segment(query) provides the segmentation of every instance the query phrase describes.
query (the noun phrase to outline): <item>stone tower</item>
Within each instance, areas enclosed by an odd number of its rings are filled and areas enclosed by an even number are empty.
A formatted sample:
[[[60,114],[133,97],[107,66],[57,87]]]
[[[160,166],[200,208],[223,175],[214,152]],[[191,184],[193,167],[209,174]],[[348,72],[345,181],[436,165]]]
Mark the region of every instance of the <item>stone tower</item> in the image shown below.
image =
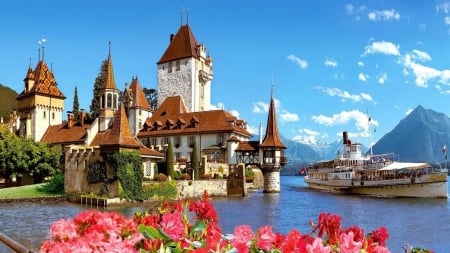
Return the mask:
[[[109,51],[106,66],[106,71],[103,84],[100,90],[100,94],[101,100],[100,98],[99,121],[99,132],[105,131],[109,127],[114,116],[115,111],[119,109],[119,100],[120,90],[116,86],[114,77],[113,66],[111,56],[111,46],[109,46]]]
[[[276,119],[275,104],[272,96],[270,103],[266,131],[264,139],[260,145],[260,152],[262,152],[261,168],[263,172],[264,176],[264,193],[276,193],[280,192],[280,172],[281,168],[285,165],[287,161],[284,156],[284,150],[286,147],[282,142],[278,132]]]
[[[162,104],[167,97],[178,95],[182,97],[187,107],[190,112],[203,111],[209,110],[211,99],[211,81],[213,77],[212,64],[211,56],[207,55],[207,51],[204,45],[198,44],[188,24],[181,26],[176,35],[171,34],[169,45],[157,64],[158,70],[158,106]]]
[[[49,126],[60,124],[62,123],[62,116],[64,108],[64,103],[65,97],[62,92],[58,89],[57,83],[52,72],[47,66],[43,59],[38,62],[34,72],[30,65],[24,80],[24,89],[16,99],[18,103],[18,116],[20,121],[19,130],[19,135],[24,137],[31,138],[35,141],[40,141],[45,132]]]

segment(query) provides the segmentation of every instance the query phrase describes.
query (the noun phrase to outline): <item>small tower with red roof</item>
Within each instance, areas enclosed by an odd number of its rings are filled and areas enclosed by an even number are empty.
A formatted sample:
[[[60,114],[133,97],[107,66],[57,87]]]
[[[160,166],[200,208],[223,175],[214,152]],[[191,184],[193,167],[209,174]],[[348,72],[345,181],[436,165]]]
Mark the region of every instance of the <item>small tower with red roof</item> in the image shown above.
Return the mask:
[[[265,136],[263,141],[259,146],[261,161],[261,168],[264,175],[264,193],[280,193],[280,171],[282,167],[286,164],[287,160],[284,156],[284,151],[286,147],[282,142],[278,132],[276,117],[275,104],[274,99],[271,95],[270,107],[269,108],[267,124]]]

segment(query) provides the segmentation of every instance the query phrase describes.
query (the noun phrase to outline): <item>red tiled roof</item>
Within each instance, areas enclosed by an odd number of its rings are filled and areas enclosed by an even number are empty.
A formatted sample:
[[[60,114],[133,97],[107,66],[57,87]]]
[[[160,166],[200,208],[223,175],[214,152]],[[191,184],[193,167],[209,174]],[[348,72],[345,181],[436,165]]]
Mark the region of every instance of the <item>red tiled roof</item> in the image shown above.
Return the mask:
[[[136,149],[140,148],[141,144],[137,139],[135,139],[131,133],[130,129],[123,104],[121,104],[119,110],[116,111],[114,115],[112,126],[104,132],[98,133],[94,139],[91,145],[96,146],[96,145],[103,146],[118,146],[123,147],[136,148]]]
[[[197,42],[189,26],[190,25],[184,25],[180,27],[177,33],[173,38],[170,43],[168,47],[159,61],[158,64],[167,62],[179,59],[194,57],[195,58],[200,58],[197,49]]]
[[[84,144],[86,136],[86,129],[90,127],[87,123],[82,126],[79,122],[70,127],[68,126],[68,122],[66,122],[58,125],[49,126],[40,141],[49,144],[66,144],[64,145],[73,144]]]
[[[146,156],[157,157],[164,158],[164,154],[155,150],[149,148],[143,145],[142,145],[139,150],[141,155]]]
[[[276,117],[275,106],[274,100],[272,97],[271,99],[268,116],[266,131],[265,137],[261,145],[259,146],[264,147],[277,147],[285,149],[286,147],[282,142],[278,132]]]
[[[168,97],[154,113],[151,117],[147,119],[144,125],[144,129],[137,133],[139,137],[162,136],[166,135],[179,134],[206,133],[221,132],[233,132],[250,137],[251,135],[246,128],[245,122],[237,118],[224,110],[215,110],[196,112],[187,112],[186,108],[180,96],[176,96],[172,97]],[[174,125],[168,124],[164,124],[169,121]]]
[[[239,152],[240,151],[258,151],[259,149],[259,142],[257,141],[243,141],[245,142],[240,142],[238,146],[235,151]]]
[[[135,78],[133,78],[129,88],[130,88],[132,92],[132,96],[134,103],[133,102],[133,107],[138,107],[143,109],[150,110],[151,108],[149,104],[141,86],[139,82],[137,77]]]
[[[31,87],[29,91],[24,90],[18,97],[18,98],[26,96],[37,93],[43,95],[53,96],[52,97],[65,99],[64,94],[58,89],[56,80],[53,74],[46,64],[43,60],[38,62],[34,72],[29,68],[26,75],[25,80],[30,79],[34,79],[35,83],[33,87]]]

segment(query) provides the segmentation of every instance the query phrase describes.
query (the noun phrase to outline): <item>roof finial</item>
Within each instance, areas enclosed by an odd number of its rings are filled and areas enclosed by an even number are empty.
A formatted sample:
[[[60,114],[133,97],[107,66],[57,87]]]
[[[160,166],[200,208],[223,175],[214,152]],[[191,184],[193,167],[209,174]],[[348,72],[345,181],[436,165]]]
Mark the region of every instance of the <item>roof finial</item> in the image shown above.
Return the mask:
[[[188,26],[189,22],[189,6],[186,11],[187,13],[187,19],[186,23]]]
[[[110,56],[111,52],[111,41],[109,41],[109,47],[108,52],[108,56]]]
[[[31,57],[29,57],[29,68],[31,68]]]
[[[274,79],[273,74],[272,72],[272,76],[271,91],[271,99],[273,96],[274,83]]]
[[[47,41],[45,40],[47,39],[43,38],[39,40],[38,43],[40,45],[42,45],[42,60],[44,60],[44,48],[43,44]],[[41,56],[40,49],[39,47],[39,55],[38,59],[39,61],[41,60]]]

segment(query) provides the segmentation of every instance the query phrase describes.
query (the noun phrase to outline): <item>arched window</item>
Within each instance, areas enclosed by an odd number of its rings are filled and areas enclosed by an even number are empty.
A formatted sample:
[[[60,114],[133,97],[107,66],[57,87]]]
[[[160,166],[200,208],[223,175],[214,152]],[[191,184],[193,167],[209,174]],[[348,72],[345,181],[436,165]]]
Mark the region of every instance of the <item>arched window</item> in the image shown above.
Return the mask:
[[[113,99],[114,97],[113,102],[113,108],[116,109],[118,108],[117,103],[118,98],[117,100],[117,94],[114,94]]]
[[[108,93],[107,96],[107,103],[106,108],[112,108],[112,94]]]

